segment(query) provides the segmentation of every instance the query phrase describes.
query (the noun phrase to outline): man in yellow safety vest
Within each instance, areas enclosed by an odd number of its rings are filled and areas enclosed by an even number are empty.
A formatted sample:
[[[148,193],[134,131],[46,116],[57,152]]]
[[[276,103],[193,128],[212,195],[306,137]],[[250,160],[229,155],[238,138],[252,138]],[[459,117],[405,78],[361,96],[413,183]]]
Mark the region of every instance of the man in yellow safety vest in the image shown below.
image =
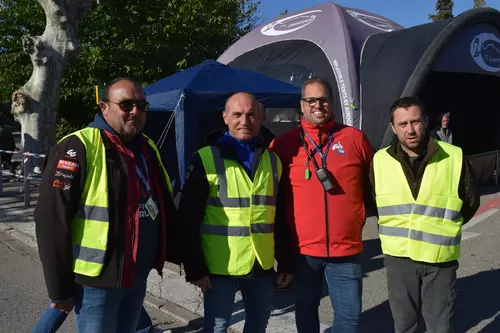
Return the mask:
[[[101,112],[89,126],[62,139],[47,155],[45,170],[41,180],[39,200],[35,212],[36,231],[40,255],[52,308],[68,313],[75,307],[78,332],[92,333],[113,332],[128,333],[135,332],[145,295],[147,278],[153,267],[161,274],[165,260],[176,261],[175,250],[176,238],[174,230],[175,207],[172,200],[170,180],[159,152],[153,141],[142,133],[149,104],[146,100],[142,86],[131,79],[121,78],[112,81],[106,85],[100,105]]]
[[[262,117],[256,97],[247,93],[236,93],[227,100],[223,117],[228,129],[207,146],[195,153],[188,171],[179,206],[179,215],[184,231],[182,256],[187,280],[200,288],[204,295],[204,313],[205,317],[204,332],[227,332],[236,292],[239,286],[242,293],[246,313],[245,332],[264,333],[272,308],[274,282],[275,240],[278,265],[277,287],[287,286],[291,278],[291,267],[286,261],[289,247],[283,244],[291,240],[286,223],[275,224],[276,203],[282,167],[279,158],[262,143],[258,136]]]
[[[456,272],[460,255],[462,225],[471,219],[479,207],[479,198],[477,194],[476,183],[472,169],[460,148],[434,139],[427,134],[428,117],[423,103],[414,97],[405,97],[395,101],[390,110],[390,124],[398,140],[390,146],[377,152],[374,157],[370,174],[379,216],[379,235],[385,260],[390,305],[395,324],[396,333],[416,332],[421,311],[429,333],[449,333],[453,331],[453,322]]]

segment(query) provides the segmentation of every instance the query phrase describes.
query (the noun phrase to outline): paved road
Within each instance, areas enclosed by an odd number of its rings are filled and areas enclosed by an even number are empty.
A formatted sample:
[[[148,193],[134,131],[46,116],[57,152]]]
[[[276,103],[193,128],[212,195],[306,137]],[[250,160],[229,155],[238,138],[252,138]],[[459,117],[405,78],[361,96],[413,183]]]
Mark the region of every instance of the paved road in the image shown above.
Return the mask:
[[[0,232],[0,333],[10,333],[14,332],[27,333],[31,331],[47,304],[47,299],[42,270],[35,251],[4,233]],[[176,320],[153,308],[147,308],[154,323],[158,328],[154,331],[158,333],[170,329],[173,333],[194,332]],[[74,316],[70,315],[59,331],[63,333],[76,333]]]
[[[498,188],[489,195],[482,196],[481,214],[465,226],[463,236],[461,265],[458,271],[457,333],[500,333],[500,193]],[[2,325],[15,324],[14,332],[30,332],[16,328],[27,322],[32,326],[45,305],[46,300],[44,284],[40,268],[22,270],[28,264],[16,265],[19,260],[27,258],[10,258],[6,264],[4,251],[0,251],[0,333],[4,332]],[[379,241],[376,234],[376,221],[372,219],[367,221],[363,234],[365,249],[363,256],[365,272],[363,298],[362,333],[391,333],[393,324],[387,298],[386,281]],[[151,282],[150,291],[161,297],[177,303],[190,311],[199,313],[201,305],[198,291],[184,282],[184,277],[179,277],[174,266],[172,274],[165,274],[163,281],[156,276]],[[34,192],[31,208],[23,209],[21,194],[11,191],[9,196],[0,198],[0,221],[27,235],[24,241],[33,244],[34,225],[30,216],[37,199]],[[286,333],[295,331],[293,292],[276,292],[274,302],[275,310],[271,318],[267,332]],[[325,328],[331,324],[333,313],[328,296],[321,300],[320,319]],[[240,329],[244,322],[243,304],[238,298],[232,318],[235,328]],[[10,183],[5,186],[10,189],[14,184]],[[6,294],[11,296],[4,296],[4,287],[7,291]]]
[[[465,239],[462,243],[462,253],[458,274],[457,287],[458,291],[456,315],[456,333],[496,333],[500,332],[500,212],[496,209],[476,218],[464,226],[465,231],[463,235]],[[380,250],[380,243],[376,235],[376,221],[370,219],[365,227],[363,238],[365,243],[364,264],[365,271],[363,301],[362,332],[373,333],[382,333],[393,332],[392,327],[393,323],[387,299],[387,293],[385,273],[382,256]],[[331,308],[325,297],[322,302],[321,311],[322,322],[326,324],[331,318]]]

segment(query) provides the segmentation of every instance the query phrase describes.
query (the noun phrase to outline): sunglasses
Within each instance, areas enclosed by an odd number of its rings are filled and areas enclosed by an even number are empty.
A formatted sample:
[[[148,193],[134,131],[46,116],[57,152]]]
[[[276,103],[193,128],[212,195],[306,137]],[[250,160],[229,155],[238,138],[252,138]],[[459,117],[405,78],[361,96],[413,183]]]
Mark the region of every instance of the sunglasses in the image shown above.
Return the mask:
[[[120,102],[115,102],[108,100],[104,100],[104,102],[109,102],[118,105],[121,110],[125,112],[131,112],[136,106],[139,111],[145,112],[149,109],[150,103],[146,100],[124,100]]]
[[[329,103],[329,99],[325,97],[316,98],[312,97],[308,98],[302,98],[301,100],[311,107],[315,105],[316,105],[317,102],[319,102],[319,105],[323,106],[324,105],[328,105]]]

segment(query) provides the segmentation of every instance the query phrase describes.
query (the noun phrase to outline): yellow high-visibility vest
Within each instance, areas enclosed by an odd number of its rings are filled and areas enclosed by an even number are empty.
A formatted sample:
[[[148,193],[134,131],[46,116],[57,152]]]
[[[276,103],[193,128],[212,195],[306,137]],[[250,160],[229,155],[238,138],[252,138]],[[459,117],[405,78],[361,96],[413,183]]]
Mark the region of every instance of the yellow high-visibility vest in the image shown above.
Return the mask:
[[[80,204],[76,214],[71,222],[70,229],[72,238],[73,256],[73,272],[79,274],[94,277],[99,276],[104,266],[104,262],[108,241],[109,219],[108,184],[105,147],[101,135],[101,131],[96,128],[86,128],[68,135],[74,135],[78,137],[85,147],[86,155],[86,171],[84,188],[80,200]],[[170,179],[160,157],[160,153],[152,140],[144,135],[155,152],[165,176],[167,189],[172,194]]]
[[[201,230],[201,236],[206,264],[211,274],[240,276],[247,274],[251,271],[256,259],[264,269],[271,269],[274,264],[274,223],[278,186],[282,170],[281,162],[273,152],[267,150],[261,155],[259,164],[253,180],[249,178],[242,166],[235,160],[223,159],[218,148],[209,146],[198,151],[204,166],[210,189],[206,204],[204,218]]]
[[[417,199],[415,200],[400,162],[388,154],[387,148],[379,151],[375,154],[373,161],[376,199],[379,216],[379,236],[381,241],[383,253],[392,256],[407,257],[417,261],[432,263],[443,263],[458,259],[460,255],[460,247],[463,219],[461,215],[462,201],[459,197],[458,192],[463,160],[462,149],[443,142],[435,141],[440,148],[431,158],[426,166]]]

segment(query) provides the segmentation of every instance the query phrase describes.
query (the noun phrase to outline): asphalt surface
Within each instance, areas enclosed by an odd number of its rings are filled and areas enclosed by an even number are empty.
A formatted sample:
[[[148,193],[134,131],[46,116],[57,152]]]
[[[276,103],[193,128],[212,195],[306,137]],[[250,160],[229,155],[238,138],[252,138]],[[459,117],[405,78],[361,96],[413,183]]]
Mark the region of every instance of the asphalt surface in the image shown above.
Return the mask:
[[[0,231],[0,333],[10,333],[14,332],[25,333],[31,332],[39,317],[47,305],[48,300],[41,266],[35,250],[4,233]],[[146,308],[156,327],[153,332],[159,333],[170,329],[172,333],[190,332],[194,331],[175,319],[151,307]],[[74,315],[70,314],[65,322],[58,332],[65,333],[76,333]]]
[[[456,333],[500,333],[500,187],[481,197],[482,205],[477,216],[464,227],[460,265],[457,284],[458,288],[456,318]],[[1,242],[4,236],[0,231],[0,332],[29,332],[46,305],[45,287],[40,265],[28,257],[6,248]],[[361,333],[387,333],[394,332],[392,319],[387,297],[387,289],[383,259],[377,234],[377,221],[369,218],[363,232],[365,251],[363,255],[363,264],[365,275],[363,282],[363,312],[361,322]],[[34,235],[34,225],[31,221],[32,210],[36,202],[36,191],[32,195],[32,206],[26,209],[22,208],[22,194],[18,190],[9,192],[9,196],[0,198],[0,221],[26,235]],[[274,307],[277,312],[271,319],[267,332],[294,332],[294,295],[292,291],[275,293]],[[165,277],[165,285],[161,297],[167,298],[174,291],[178,290],[185,299],[188,295],[188,290],[184,281],[175,284],[174,277]],[[319,308],[320,319],[324,327],[329,327],[334,316],[329,298],[325,293]],[[235,306],[234,323],[244,323],[243,304],[239,300]],[[34,243],[33,237],[17,237],[28,244]],[[172,332],[191,332],[183,328]],[[4,184],[6,188],[14,187],[13,183]],[[74,325],[71,320],[66,327],[70,329]],[[73,332],[70,330],[62,330],[62,332]]]

